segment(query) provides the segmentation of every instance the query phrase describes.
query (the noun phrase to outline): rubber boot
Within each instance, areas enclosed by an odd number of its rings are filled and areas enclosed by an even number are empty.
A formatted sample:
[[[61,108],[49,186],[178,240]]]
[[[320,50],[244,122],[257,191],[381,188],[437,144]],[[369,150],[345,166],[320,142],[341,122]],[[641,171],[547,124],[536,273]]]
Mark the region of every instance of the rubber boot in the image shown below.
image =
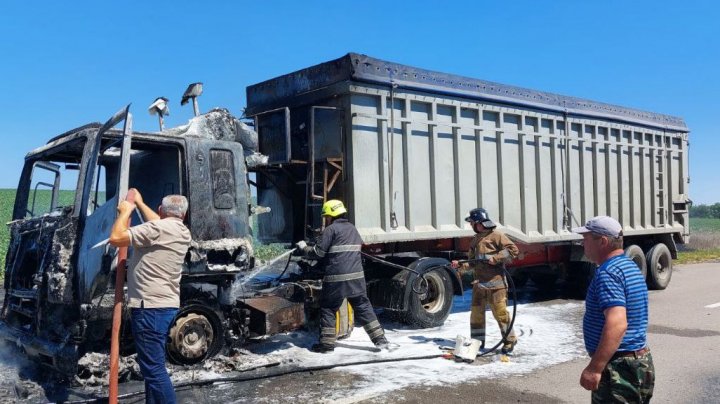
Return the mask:
[[[374,342],[375,345],[377,349],[382,350],[388,350],[389,348],[389,343],[387,339],[383,336],[378,338]]]
[[[517,340],[513,341],[505,341],[500,351],[504,354],[508,354],[513,352],[514,348],[517,343]]]
[[[336,346],[328,344],[319,343],[315,344],[311,347],[311,351],[318,353],[326,353],[333,352]]]

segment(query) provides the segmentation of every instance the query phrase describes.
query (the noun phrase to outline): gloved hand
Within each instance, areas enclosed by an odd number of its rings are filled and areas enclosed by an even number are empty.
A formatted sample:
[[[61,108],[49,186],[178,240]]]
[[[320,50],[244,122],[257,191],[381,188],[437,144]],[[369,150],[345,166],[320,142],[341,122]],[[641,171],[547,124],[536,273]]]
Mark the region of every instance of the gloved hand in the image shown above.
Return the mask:
[[[300,241],[296,243],[296,248],[293,252],[294,257],[295,256],[303,256],[307,253],[306,252],[308,246],[307,243],[303,240]]]

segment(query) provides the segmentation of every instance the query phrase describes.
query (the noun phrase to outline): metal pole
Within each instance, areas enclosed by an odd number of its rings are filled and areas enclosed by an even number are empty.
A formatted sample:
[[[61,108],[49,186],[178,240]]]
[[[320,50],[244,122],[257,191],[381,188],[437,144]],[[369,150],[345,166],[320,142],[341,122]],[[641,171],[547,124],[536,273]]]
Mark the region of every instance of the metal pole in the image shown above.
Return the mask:
[[[126,269],[127,253],[128,247],[120,247],[118,253],[118,261],[116,271],[115,290],[115,294],[113,310],[113,318],[111,340],[109,383],[109,404],[117,404],[118,396],[118,381],[119,359],[119,338],[122,315],[122,306],[124,298],[124,284],[126,273]],[[131,203],[134,203],[135,193],[132,191],[128,193],[126,200]],[[128,220],[128,227],[131,221]]]
[[[116,270],[115,289],[111,338],[110,360],[109,383],[109,392],[108,396],[110,404],[118,404],[118,398],[119,345],[121,322],[122,324],[122,309],[124,298],[124,285],[126,274],[127,255],[128,247],[121,247],[118,251],[118,258]],[[131,140],[132,122],[132,116],[127,112],[123,134],[123,138],[120,167],[120,175],[117,195],[127,194],[125,200],[133,204],[137,193],[133,190],[128,190]],[[130,218],[126,226],[130,227]]]
[[[194,114],[195,116],[199,116],[199,108],[197,100],[197,97],[192,97],[193,101]]]

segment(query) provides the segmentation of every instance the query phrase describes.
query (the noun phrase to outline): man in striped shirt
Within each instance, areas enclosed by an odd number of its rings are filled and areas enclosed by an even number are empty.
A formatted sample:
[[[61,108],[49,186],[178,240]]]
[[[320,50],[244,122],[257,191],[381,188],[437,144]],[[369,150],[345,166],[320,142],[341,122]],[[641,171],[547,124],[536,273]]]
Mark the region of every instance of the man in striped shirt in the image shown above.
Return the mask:
[[[583,321],[585,347],[592,360],[581,374],[580,383],[582,387],[592,392],[592,403],[623,402],[645,403],[651,400],[654,386],[654,367],[651,354],[647,346],[648,294],[644,277],[635,263],[624,255],[622,227],[615,219],[607,216],[600,216],[590,219],[583,227],[572,229],[576,233],[582,234],[585,255],[591,261],[599,265],[588,289],[586,299],[586,309]]]

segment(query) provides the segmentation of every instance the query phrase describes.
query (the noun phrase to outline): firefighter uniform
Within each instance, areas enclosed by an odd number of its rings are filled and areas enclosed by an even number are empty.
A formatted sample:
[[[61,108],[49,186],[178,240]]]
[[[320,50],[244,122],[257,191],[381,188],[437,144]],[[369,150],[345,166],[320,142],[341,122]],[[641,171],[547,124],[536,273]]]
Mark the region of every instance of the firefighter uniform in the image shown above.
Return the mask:
[[[346,298],[353,308],[356,322],[363,327],[374,344],[381,348],[387,347],[387,341],[382,327],[377,319],[367,295],[363,268],[361,258],[361,252],[362,240],[355,226],[342,216],[346,211],[341,201],[332,200],[325,203],[323,207],[323,215],[334,218],[331,224],[325,228],[317,244],[313,247],[307,247],[307,254],[319,259],[324,270],[323,285],[320,298],[320,306],[321,310],[320,319],[321,327],[319,344],[313,346],[313,350],[320,352],[332,351],[336,341],[336,313]]]
[[[504,354],[511,352],[517,341],[517,337],[512,329],[508,330],[511,318],[507,308],[507,282],[503,271],[504,265],[517,256],[519,252],[517,246],[489,220],[482,223],[486,226],[483,231],[476,232],[467,255],[469,260],[494,258],[494,264],[484,261],[467,264],[463,264],[463,269],[473,269],[474,281],[471,308],[470,326],[471,330],[471,337],[481,341],[483,348],[486,338],[486,325],[485,310],[488,304],[505,338],[502,350]]]

